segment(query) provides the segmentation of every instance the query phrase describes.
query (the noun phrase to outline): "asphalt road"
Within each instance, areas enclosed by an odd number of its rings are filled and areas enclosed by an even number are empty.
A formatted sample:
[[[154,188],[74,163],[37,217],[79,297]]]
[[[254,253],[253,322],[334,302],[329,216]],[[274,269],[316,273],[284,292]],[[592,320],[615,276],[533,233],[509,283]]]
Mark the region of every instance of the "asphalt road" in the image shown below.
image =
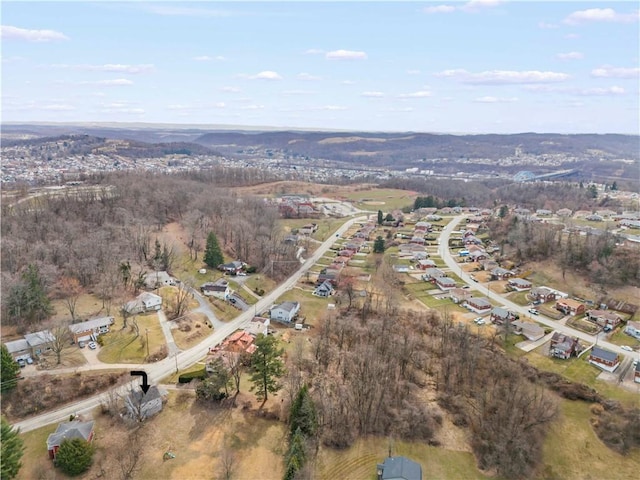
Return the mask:
[[[306,272],[332,245],[336,239],[336,234],[341,236],[356,222],[366,220],[367,216],[361,216],[347,221],[321,244],[305,261],[295,273],[256,303],[254,308],[242,313],[232,321],[224,324],[216,320],[213,333],[200,343],[188,350],[183,351],[156,363],[139,365],[130,365],[130,370],[146,370],[149,384],[157,384],[160,380],[177,371],[189,367],[203,358],[208,352],[210,348],[220,343],[228,336],[236,330],[243,327],[250,322],[254,315],[254,311],[266,311],[280,296],[293,287]],[[108,397],[109,393],[105,392],[85,399],[74,402],[57,409],[21,421],[13,424],[23,432],[31,431],[46,425],[67,420],[71,414],[87,413],[97,407]],[[140,384],[140,376],[136,379],[117,389],[117,393],[124,395]]]
[[[541,314],[532,317],[527,310],[531,307],[523,307],[512,302],[500,295],[491,291],[485,286],[473,281],[469,274],[463,271],[451,254],[448,247],[451,234],[465,217],[462,215],[454,218],[443,230],[440,235],[438,251],[441,257],[449,268],[473,289],[479,292],[483,295],[504,306],[509,310],[519,313],[522,319],[528,318],[533,321],[543,324],[563,334],[576,337],[590,344],[595,344],[597,337],[586,333],[561,324]],[[617,353],[623,357],[634,358],[634,353],[625,351],[616,345],[598,338],[598,346]]]

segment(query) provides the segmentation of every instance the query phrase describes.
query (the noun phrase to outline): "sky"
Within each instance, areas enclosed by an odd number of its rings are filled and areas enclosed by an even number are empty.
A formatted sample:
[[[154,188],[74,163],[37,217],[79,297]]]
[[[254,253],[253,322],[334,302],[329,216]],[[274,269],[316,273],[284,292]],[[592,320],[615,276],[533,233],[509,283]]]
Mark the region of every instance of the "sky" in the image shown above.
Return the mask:
[[[553,132],[560,133],[639,133],[640,34],[638,2],[545,2],[488,0],[421,2],[327,2],[307,1],[285,2],[80,2],[5,1],[1,2],[2,122],[122,122],[254,126],[351,130],[477,133]]]

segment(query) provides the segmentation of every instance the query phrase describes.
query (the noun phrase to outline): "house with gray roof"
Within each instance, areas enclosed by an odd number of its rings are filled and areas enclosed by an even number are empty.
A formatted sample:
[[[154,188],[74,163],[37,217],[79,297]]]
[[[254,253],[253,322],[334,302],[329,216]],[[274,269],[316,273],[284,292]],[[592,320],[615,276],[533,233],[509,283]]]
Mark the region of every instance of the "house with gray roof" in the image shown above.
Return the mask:
[[[611,372],[615,371],[620,364],[620,359],[617,353],[606,350],[599,347],[594,346],[591,351],[588,362],[604,370]]]
[[[90,319],[86,321],[69,325],[69,329],[71,332],[74,342],[84,341],[88,341],[102,334],[109,332],[109,328],[114,322],[114,317],[110,316],[104,316],[106,317],[101,317]]]
[[[136,421],[140,422],[160,412],[163,407],[163,399],[167,396],[168,392],[160,390],[157,386],[153,385],[149,387],[146,393],[137,387],[133,390],[125,398],[125,406],[127,410],[127,416]]]
[[[14,360],[26,360],[31,357],[31,347],[25,338],[13,341],[5,342],[5,345],[9,353],[10,353]]]
[[[60,423],[55,432],[50,434],[47,439],[47,447],[50,459],[54,459],[60,446],[65,440],[69,440],[79,438],[88,442],[92,441],[94,434],[94,421],[89,421],[85,422],[74,420],[73,421]]]
[[[288,324],[292,322],[298,314],[300,309],[300,303],[296,301],[288,301],[272,307],[270,311],[270,316],[271,320],[273,320]]]
[[[401,457],[389,457],[385,459],[384,463],[377,465],[377,480],[422,480],[422,469],[420,464],[405,457],[399,456]]]
[[[27,342],[28,343],[33,356],[38,356],[42,354],[46,351],[51,349],[51,345],[56,340],[52,333],[48,330],[44,330],[38,332],[25,334],[24,337]]]
[[[519,278],[512,278],[508,280],[508,286],[512,288],[517,291],[524,291],[528,290],[532,288],[532,283],[529,281],[525,279]]]

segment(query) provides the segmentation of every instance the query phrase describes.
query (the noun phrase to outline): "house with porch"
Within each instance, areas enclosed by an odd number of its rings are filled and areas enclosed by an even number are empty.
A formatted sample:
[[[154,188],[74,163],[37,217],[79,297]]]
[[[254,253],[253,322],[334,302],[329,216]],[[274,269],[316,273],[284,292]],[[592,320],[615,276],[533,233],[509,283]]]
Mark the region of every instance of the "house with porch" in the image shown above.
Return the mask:
[[[496,307],[491,310],[491,314],[490,318],[492,322],[496,324],[501,325],[509,321],[511,322],[516,320],[516,315],[513,313],[502,307]]]
[[[553,334],[550,343],[549,354],[554,357],[562,359],[567,359],[578,354],[580,350],[580,346],[578,338],[568,336],[556,331]]]
[[[512,276],[513,276],[513,272],[504,268],[500,267],[496,267],[490,271],[492,280],[503,280]]]
[[[292,323],[298,314],[300,310],[300,303],[296,301],[288,301],[282,303],[278,305],[273,306],[270,311],[270,319],[273,320],[288,324]]]
[[[456,283],[455,280],[445,276],[441,276],[443,277],[439,277],[435,278],[435,283],[441,290],[446,291],[456,287]]]
[[[428,281],[433,282],[436,278],[445,276],[445,273],[441,270],[437,268],[429,268],[424,271],[424,273],[421,278],[425,281]]]
[[[540,301],[541,303],[545,303],[551,301],[556,300],[557,296],[556,292],[555,292],[550,289],[546,287],[536,287],[531,289],[529,296],[534,300]]]
[[[328,297],[332,294],[334,290],[333,285],[329,280],[326,280],[316,287],[313,293],[314,296],[323,297]]]
[[[426,270],[432,268],[436,268],[436,264],[433,260],[424,258],[426,259],[422,259],[418,260],[416,265],[419,270]]]
[[[530,281],[520,278],[512,278],[508,280],[508,286],[512,288],[517,291],[524,291],[528,290],[532,288],[532,284]]]
[[[126,303],[123,307],[124,311],[131,315],[161,310],[162,306],[162,297],[159,296],[150,292],[143,292],[135,299]]]
[[[585,313],[585,305],[575,300],[567,298],[563,298],[556,301],[555,309],[562,312],[566,315],[577,316]]]
[[[461,304],[473,296],[472,292],[468,289],[457,288],[453,288],[449,290],[449,295],[452,301],[457,304]]]
[[[240,261],[233,261],[228,263],[218,265],[218,270],[222,271],[227,274],[236,275],[243,270],[246,264]]]
[[[492,304],[484,297],[473,297],[466,300],[464,304],[467,308],[479,314],[485,314],[490,312],[492,308]]]
[[[600,310],[594,309],[586,312],[586,317],[590,320],[596,323],[602,327],[609,326],[613,328],[617,327],[622,321],[622,317],[614,312],[606,310]]]
[[[95,318],[82,322],[69,325],[69,329],[71,332],[74,344],[80,341],[86,341],[95,340],[96,337],[102,334],[108,333],[110,327],[114,322],[114,317],[110,316],[106,316],[104,317]]]
[[[231,290],[229,284],[230,283],[223,279],[219,279],[214,282],[207,282],[201,285],[200,289],[204,296],[211,296],[223,300],[227,300],[231,294]]]
[[[620,358],[617,353],[606,350],[599,347],[594,346],[591,351],[588,362],[604,370],[611,372],[615,371],[620,364]]]
[[[89,421],[85,422],[77,420],[71,420],[73,421],[60,423],[55,432],[51,433],[47,438],[47,448],[50,459],[55,460],[56,455],[62,443],[66,440],[78,438],[90,443],[93,439],[94,435],[94,421]]]

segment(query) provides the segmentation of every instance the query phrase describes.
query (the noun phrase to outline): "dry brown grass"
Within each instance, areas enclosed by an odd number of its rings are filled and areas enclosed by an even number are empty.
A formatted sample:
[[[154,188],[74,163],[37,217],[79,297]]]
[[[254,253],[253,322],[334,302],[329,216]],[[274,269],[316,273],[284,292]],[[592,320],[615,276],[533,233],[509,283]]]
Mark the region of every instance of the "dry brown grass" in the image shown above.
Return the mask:
[[[184,350],[188,349],[197,344],[206,336],[210,334],[212,330],[205,314],[201,313],[191,313],[177,322],[179,327],[171,330],[175,342],[178,347]]]

